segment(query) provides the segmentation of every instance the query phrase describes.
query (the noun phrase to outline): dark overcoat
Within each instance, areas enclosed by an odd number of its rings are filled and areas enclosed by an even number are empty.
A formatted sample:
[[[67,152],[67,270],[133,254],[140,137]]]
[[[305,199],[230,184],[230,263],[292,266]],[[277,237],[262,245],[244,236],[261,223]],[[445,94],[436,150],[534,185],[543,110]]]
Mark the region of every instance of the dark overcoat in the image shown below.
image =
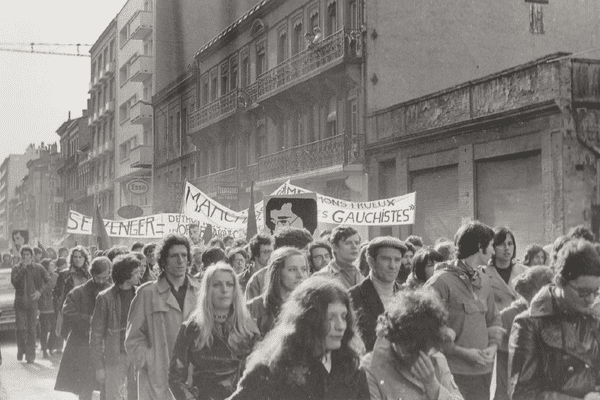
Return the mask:
[[[74,393],[78,395],[90,390],[99,390],[99,385],[96,380],[90,352],[90,324],[94,309],[96,296],[101,291],[107,288],[109,284],[97,285],[91,279],[84,284],[73,289],[67,296],[63,308],[63,317],[70,329],[66,345],[56,379],[55,390]]]

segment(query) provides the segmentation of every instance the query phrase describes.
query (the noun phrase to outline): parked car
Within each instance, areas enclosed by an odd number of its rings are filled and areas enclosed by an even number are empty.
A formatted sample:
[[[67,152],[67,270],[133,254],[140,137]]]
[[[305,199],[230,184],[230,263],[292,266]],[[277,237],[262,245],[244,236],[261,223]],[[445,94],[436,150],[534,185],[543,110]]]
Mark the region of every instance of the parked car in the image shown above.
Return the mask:
[[[0,269],[0,331],[15,329],[15,322],[14,299],[15,291],[11,282],[11,269]]]

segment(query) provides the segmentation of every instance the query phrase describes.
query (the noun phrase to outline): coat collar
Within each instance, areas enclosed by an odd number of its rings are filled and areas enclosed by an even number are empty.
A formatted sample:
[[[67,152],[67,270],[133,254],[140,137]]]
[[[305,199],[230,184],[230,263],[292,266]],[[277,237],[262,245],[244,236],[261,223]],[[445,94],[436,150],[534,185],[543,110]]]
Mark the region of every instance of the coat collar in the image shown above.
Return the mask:
[[[197,295],[200,289],[200,283],[194,278],[188,274],[186,274],[188,285],[188,294],[186,294],[184,301],[184,311],[181,310],[174,295],[170,291],[170,286],[164,273],[161,274],[156,282],[156,286],[161,298],[169,307],[182,312],[185,321],[195,307]],[[194,292],[194,294],[189,294],[190,290]],[[161,308],[158,303],[156,307]]]
[[[511,296],[512,300],[518,299],[519,295],[510,285],[515,276],[521,273],[521,269],[518,264],[513,264],[511,274],[509,280],[509,284],[506,284],[505,282],[498,272],[496,267],[494,265],[490,265],[486,266],[484,270],[486,274],[490,278],[490,282],[492,287],[494,291],[500,291],[505,293]]]

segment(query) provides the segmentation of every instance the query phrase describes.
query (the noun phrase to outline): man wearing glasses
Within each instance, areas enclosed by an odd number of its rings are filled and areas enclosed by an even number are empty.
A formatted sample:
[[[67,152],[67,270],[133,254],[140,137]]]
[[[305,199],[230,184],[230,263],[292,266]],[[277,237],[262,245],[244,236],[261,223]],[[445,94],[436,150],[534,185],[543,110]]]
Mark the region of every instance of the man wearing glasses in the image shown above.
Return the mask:
[[[324,241],[318,241],[310,244],[308,248],[309,261],[310,267],[310,274],[314,273],[320,270],[328,264],[331,260],[333,258],[331,246]]]

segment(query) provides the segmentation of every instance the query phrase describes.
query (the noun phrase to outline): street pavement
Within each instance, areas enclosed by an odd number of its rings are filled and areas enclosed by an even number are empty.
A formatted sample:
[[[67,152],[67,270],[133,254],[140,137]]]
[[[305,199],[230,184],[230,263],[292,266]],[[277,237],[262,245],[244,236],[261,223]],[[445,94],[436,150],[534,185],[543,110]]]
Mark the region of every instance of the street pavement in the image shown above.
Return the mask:
[[[57,354],[51,355],[49,359],[42,358],[41,351],[38,343],[38,349],[35,362],[34,364],[28,364],[23,361],[17,361],[17,350],[16,343],[13,332],[0,332],[0,346],[2,354],[2,365],[0,365],[0,400],[77,400],[77,396],[70,393],[53,391],[54,385],[60,362],[61,354]],[[99,393],[95,393],[94,399],[99,399]]]

